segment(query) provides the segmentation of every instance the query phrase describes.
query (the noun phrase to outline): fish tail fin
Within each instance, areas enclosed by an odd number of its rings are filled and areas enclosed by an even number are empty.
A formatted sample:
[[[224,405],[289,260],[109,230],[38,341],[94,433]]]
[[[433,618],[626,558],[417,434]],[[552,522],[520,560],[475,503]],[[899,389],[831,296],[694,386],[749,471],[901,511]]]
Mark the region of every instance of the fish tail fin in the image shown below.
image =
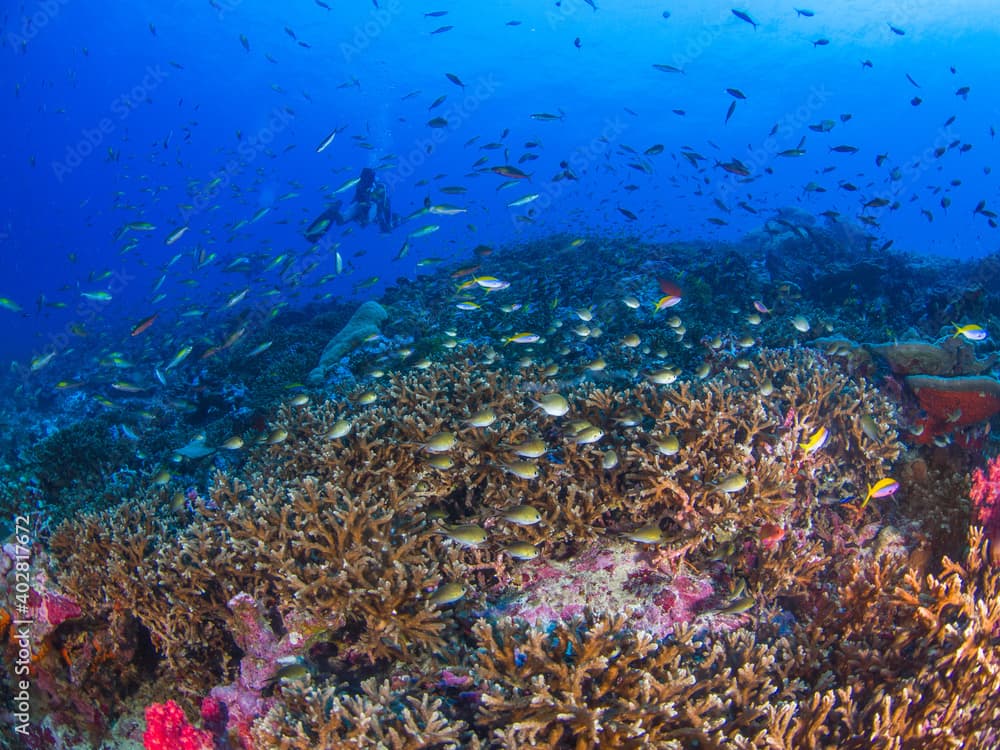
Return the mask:
[[[864,500],[860,505],[860,509],[864,509],[872,497],[872,492],[873,488],[870,484]]]

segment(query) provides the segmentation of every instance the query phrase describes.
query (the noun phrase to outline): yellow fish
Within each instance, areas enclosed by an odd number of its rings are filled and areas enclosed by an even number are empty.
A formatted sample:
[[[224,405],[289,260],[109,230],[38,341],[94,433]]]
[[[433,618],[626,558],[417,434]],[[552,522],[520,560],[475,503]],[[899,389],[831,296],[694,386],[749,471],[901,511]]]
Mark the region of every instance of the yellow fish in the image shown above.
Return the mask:
[[[806,442],[798,444],[806,454],[810,454],[822,448],[830,437],[828,431],[825,427],[821,427],[808,438]]]
[[[539,553],[537,547],[526,542],[514,542],[505,546],[504,549],[512,558],[519,560],[528,560],[537,558]]]
[[[738,473],[735,473],[722,478],[716,485],[717,489],[726,494],[733,494],[742,490],[747,486],[748,481],[746,476]]]
[[[341,419],[336,422],[327,432],[324,437],[328,439],[338,439],[347,435],[351,429],[351,425],[348,421]]]
[[[431,603],[437,605],[446,605],[455,603],[464,597],[466,590],[462,584],[457,582],[445,583],[438,587],[430,599]]]
[[[865,508],[872,497],[878,498],[890,496],[898,490],[899,486],[898,482],[891,478],[884,478],[869,486],[865,499],[861,505],[861,509]]]
[[[519,505],[504,510],[501,515],[508,522],[523,526],[529,526],[539,523],[542,519],[541,514],[535,507],[528,505]]]
[[[438,470],[445,471],[452,468],[455,463],[453,458],[446,454],[436,454],[427,459],[427,463]]]
[[[751,609],[755,606],[755,601],[753,597],[743,597],[732,602],[724,608],[717,611],[718,615],[730,615],[744,613]]]
[[[496,415],[492,408],[487,408],[477,412],[464,421],[471,426],[481,428],[491,426],[496,420]]]
[[[538,342],[541,337],[537,334],[529,332],[522,332],[506,338],[504,340],[505,345],[510,343],[527,344]]]
[[[526,479],[533,479],[539,477],[539,469],[537,465],[528,461],[512,461],[504,464],[506,470],[518,477]]]
[[[470,524],[461,524],[463,525],[449,526],[444,527],[442,533],[450,539],[465,547],[477,547],[486,541],[487,537],[487,531],[478,525]]]
[[[951,323],[955,329],[954,337],[961,336],[970,341],[981,341],[988,337],[988,333],[984,328],[977,324],[969,324],[961,326]]]
[[[423,449],[432,453],[440,453],[449,451],[455,446],[457,439],[454,433],[450,432],[440,432],[431,437],[428,441],[422,444]]]
[[[624,532],[626,538],[639,543],[650,544],[657,544],[665,540],[661,530],[657,524],[650,524],[638,528],[630,532]]]
[[[510,448],[511,452],[524,458],[539,458],[547,452],[547,447],[543,441],[539,439],[530,439]]]
[[[288,435],[287,431],[282,428],[276,428],[268,434],[264,442],[269,445],[274,445],[282,443],[287,439]]]
[[[569,410],[569,405],[566,399],[561,394],[555,393],[544,394],[539,400],[532,399],[533,403],[547,414],[554,417],[564,416]]]
[[[172,475],[165,469],[158,472],[151,481],[152,486],[162,486],[168,484]]]
[[[660,298],[656,303],[654,307],[654,312],[658,312],[664,309],[672,307],[680,303],[682,299],[680,296],[668,294]]]
[[[665,456],[672,456],[677,454],[680,448],[679,439],[674,435],[669,435],[661,440],[654,440],[658,451]]]

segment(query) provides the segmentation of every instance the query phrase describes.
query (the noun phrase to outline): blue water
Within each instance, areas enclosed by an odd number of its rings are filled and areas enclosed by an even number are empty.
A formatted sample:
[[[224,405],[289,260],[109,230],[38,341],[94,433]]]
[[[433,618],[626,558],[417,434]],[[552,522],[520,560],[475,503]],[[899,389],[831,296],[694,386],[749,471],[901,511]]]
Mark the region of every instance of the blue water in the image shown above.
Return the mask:
[[[583,2],[421,3],[382,0],[281,3],[247,0],[110,3],[51,0],[7,6],[0,28],[2,120],[0,202],[0,294],[22,310],[0,309],[4,329],[0,358],[27,367],[32,358],[85,345],[98,357],[129,346],[128,330],[147,315],[162,312],[150,334],[172,338],[159,357],[210,327],[218,339],[239,309],[223,309],[230,295],[249,288],[246,303],[267,313],[317,300],[373,297],[399,277],[418,273],[417,260],[429,256],[465,259],[478,244],[498,246],[557,232],[591,236],[627,234],[650,240],[738,240],[783,206],[836,213],[856,224],[864,202],[883,197],[899,206],[869,209],[871,243],[919,253],[968,258],[994,252],[996,233],[974,209],[982,199],[990,211],[999,203],[991,167],[996,153],[995,50],[1000,22],[989,2],[827,2],[813,4],[811,18],[795,12],[790,2],[759,1],[740,6],[758,28],[737,17],[728,3]],[[301,233],[336,188],[368,164],[391,186],[393,209],[406,216],[428,201],[468,208],[456,216],[421,215],[384,236],[375,227],[331,232],[324,247],[312,249]],[[505,179],[488,169],[506,163],[522,166],[532,179],[498,192]],[[408,234],[431,223],[440,231],[411,239],[408,255],[394,262]],[[284,252],[294,273],[262,269]],[[149,222],[156,229],[115,236],[128,222]],[[748,168],[745,179],[714,165],[737,160]],[[518,209],[506,204],[533,192],[541,197]],[[189,232],[170,247],[165,237],[184,224]],[[315,149],[335,128],[344,128],[322,154]],[[80,297],[99,290],[113,295],[106,303]],[[235,229],[263,207],[271,208],[260,220]],[[222,270],[242,255],[249,270]],[[467,187],[464,196],[439,192],[445,185]],[[426,125],[436,115],[449,120],[445,129]],[[682,148],[704,156],[694,168]],[[562,116],[550,122],[531,118],[537,112]],[[856,154],[829,151],[841,144],[858,148]],[[205,318],[179,316],[191,309],[207,311]],[[356,290],[358,282],[377,276],[374,286]],[[804,156],[777,156],[801,145]],[[552,181],[568,168],[577,179]],[[339,251],[345,272],[333,278]],[[809,129],[832,120],[830,133]],[[216,257],[199,269],[195,257]]]

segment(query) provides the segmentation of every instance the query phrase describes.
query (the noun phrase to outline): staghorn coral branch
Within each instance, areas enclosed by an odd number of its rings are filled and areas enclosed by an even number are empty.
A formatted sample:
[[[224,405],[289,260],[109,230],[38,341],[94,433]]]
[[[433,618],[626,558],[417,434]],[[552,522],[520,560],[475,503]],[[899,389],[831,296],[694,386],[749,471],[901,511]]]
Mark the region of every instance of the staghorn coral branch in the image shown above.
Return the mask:
[[[998,715],[998,580],[986,561],[987,543],[976,528],[964,538],[963,477],[898,473],[904,491],[859,523],[836,502],[895,470],[901,447],[889,425],[895,409],[882,395],[823,355],[800,349],[764,352],[751,370],[724,369],[706,381],[615,389],[543,380],[538,366],[510,374],[483,367],[479,350],[466,350],[447,363],[391,376],[370,409],[334,402],[280,411],[274,421],[290,435],[285,442],[253,453],[239,482],[216,475],[207,507],[179,517],[126,507],[99,518],[81,518],[53,535],[53,574],[87,615],[64,629],[68,655],[81,665],[88,634],[144,643],[151,674],[138,676],[125,647],[95,670],[70,672],[53,646],[41,663],[65,692],[79,676],[81,693],[109,704],[117,678],[131,689],[198,695],[235,677],[242,656],[225,603],[240,590],[252,595],[275,630],[304,638],[311,677],[270,686],[276,704],[249,729],[260,747],[651,747],[915,747],[995,746]],[[533,579],[578,565],[603,544],[649,577],[648,608],[661,607],[682,575],[700,575],[705,588],[691,618],[656,637],[634,629],[640,613],[611,607],[554,623],[472,622],[481,612],[494,616]],[[606,433],[597,445],[575,445],[564,424],[533,407],[530,399],[558,389],[570,402],[570,418],[588,419]],[[925,518],[925,528],[946,517],[953,528],[923,548],[969,551],[953,562],[936,554],[916,565],[914,533],[901,512]],[[539,479],[523,480],[507,471],[509,446],[530,438],[545,442]],[[488,530],[488,541],[471,551],[445,541],[431,515],[451,524],[478,523]],[[442,429],[458,434],[450,470],[429,467],[423,441]],[[670,543],[642,552],[612,534],[655,522]],[[536,506],[543,522],[526,528],[506,522],[498,513],[516,502]],[[463,583],[467,596],[447,607],[430,606],[429,595],[443,581]],[[539,545],[539,561],[514,561],[501,548],[518,540]],[[820,425],[832,434],[823,450],[806,456],[798,444]],[[484,431],[463,423],[468,414],[489,405],[498,421]],[[745,596],[755,604],[747,615],[715,617],[711,612]],[[724,494],[714,484],[729,472],[747,476],[744,490]],[[610,599],[623,584],[602,563],[595,574]],[[876,443],[860,431],[859,415],[872,415],[882,428]],[[677,455],[664,456],[652,442],[670,433],[680,440]],[[350,419],[351,432],[338,440],[324,437],[339,418]],[[603,470],[600,452],[612,446],[620,465]],[[780,526],[782,539],[765,545],[764,524]],[[756,387],[764,377],[775,383],[770,397]]]

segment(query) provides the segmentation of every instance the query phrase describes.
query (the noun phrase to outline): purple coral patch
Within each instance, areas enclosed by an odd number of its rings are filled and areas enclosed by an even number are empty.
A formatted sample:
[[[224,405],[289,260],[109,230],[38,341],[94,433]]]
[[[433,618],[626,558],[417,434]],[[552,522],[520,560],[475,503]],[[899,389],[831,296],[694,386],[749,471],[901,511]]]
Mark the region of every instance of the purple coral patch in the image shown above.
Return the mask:
[[[718,598],[713,581],[710,577],[697,577],[668,570],[653,557],[641,553],[631,544],[609,545],[586,549],[570,562],[545,562],[534,567],[520,597],[504,613],[524,619],[534,625],[568,621],[582,614],[586,607],[599,614],[623,614],[629,617],[633,626],[661,637],[671,634],[675,626],[695,619],[708,602]],[[713,627],[732,627],[732,624],[712,623]]]

